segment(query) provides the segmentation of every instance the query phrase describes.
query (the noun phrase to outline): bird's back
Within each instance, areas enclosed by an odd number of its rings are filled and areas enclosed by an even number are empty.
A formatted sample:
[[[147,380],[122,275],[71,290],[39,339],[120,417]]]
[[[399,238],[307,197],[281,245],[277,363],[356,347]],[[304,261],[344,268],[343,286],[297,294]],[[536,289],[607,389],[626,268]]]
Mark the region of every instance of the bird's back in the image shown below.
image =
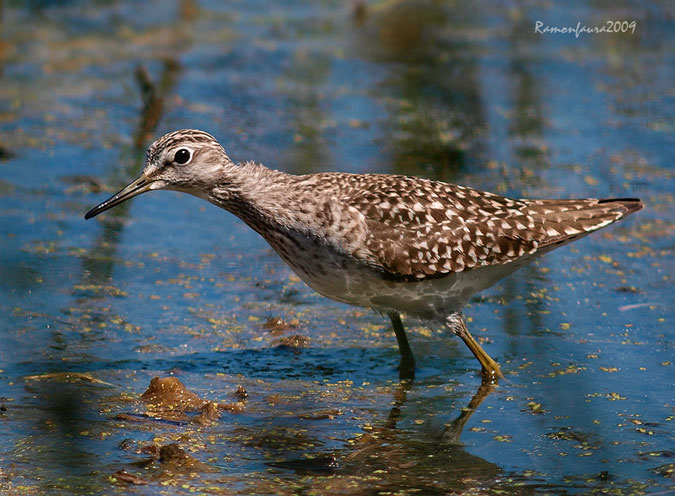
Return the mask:
[[[343,212],[342,226],[332,226],[346,238],[355,232],[364,238],[359,241],[366,249],[356,256],[382,269],[384,278],[413,280],[434,277],[480,267],[511,263],[522,257],[542,253],[590,233],[642,208],[642,203],[636,199],[619,199],[539,200],[513,199],[463,186],[406,176],[370,174],[316,174],[318,181],[329,184],[326,190],[331,192],[332,209]]]

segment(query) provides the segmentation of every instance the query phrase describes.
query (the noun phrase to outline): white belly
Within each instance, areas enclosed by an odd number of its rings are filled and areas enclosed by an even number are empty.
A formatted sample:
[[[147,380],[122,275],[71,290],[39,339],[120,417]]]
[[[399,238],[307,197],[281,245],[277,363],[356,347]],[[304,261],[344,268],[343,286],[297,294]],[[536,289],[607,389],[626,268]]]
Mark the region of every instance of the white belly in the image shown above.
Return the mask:
[[[364,307],[370,307],[382,312],[393,310],[423,319],[432,320],[444,320],[451,312],[459,311],[469,298],[515,270],[522,264],[512,264],[488,266],[450,274],[443,277],[431,278],[416,282],[397,282],[383,279],[381,273],[376,270],[357,263],[351,258],[336,253],[326,247],[319,249],[315,246],[310,250],[294,250],[290,253],[277,250],[280,256],[304,282],[317,292],[329,298],[349,304]]]

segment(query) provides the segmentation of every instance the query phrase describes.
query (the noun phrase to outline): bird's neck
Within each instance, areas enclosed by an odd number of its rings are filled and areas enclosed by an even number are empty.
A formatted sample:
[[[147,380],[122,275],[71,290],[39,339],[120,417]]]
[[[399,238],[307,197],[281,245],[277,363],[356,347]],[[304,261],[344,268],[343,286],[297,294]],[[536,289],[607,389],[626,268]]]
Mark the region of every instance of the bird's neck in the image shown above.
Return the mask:
[[[250,162],[236,166],[223,175],[222,181],[200,196],[212,203],[233,213],[261,234],[271,228],[289,228],[294,219],[287,218],[288,202],[294,202],[297,192],[294,186],[296,176],[289,175],[279,171],[268,168],[262,165]]]

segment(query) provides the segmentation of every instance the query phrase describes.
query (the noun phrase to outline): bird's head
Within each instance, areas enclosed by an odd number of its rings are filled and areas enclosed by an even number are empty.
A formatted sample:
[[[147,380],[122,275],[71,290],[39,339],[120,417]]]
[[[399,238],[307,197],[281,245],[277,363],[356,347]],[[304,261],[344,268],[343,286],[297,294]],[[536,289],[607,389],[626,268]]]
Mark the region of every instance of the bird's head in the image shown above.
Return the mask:
[[[226,186],[228,173],[235,167],[221,146],[214,137],[203,131],[186,129],[167,134],[155,141],[148,149],[144,169],[139,177],[114,195],[85,214],[85,219],[91,218],[133,197],[150,190],[167,189],[181,191],[201,196],[215,186]]]

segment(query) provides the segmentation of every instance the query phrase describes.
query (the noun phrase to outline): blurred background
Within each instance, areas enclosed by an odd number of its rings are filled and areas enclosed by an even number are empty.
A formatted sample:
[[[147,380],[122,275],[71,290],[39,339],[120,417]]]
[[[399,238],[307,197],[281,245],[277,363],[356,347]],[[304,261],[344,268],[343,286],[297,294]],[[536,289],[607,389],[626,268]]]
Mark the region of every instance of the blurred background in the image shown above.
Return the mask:
[[[0,1],[0,439],[0,492],[34,494],[198,492],[213,494],[370,494],[393,493],[551,494],[662,493],[673,485],[673,292],[675,51],[672,3],[664,1],[333,1],[4,1]],[[407,322],[419,369],[413,385],[397,382],[397,345],[387,321],[369,310],[344,306],[317,296],[293,275],[260,237],[231,215],[196,198],[171,192],[151,193],[85,223],[82,214],[139,174],[147,147],[158,135],[180,128],[200,128],[216,136],[235,161],[254,160],[294,174],[326,171],[403,173],[459,183],[517,197],[641,197],[647,207],[629,219],[542,258],[477,297],[466,310],[472,331],[502,366],[508,379],[484,399],[475,360],[458,340],[416,321]],[[213,424],[153,417],[139,399],[154,376],[175,376],[200,397],[223,403],[235,401],[237,385],[248,391],[243,413],[224,412]],[[635,33],[536,34],[535,21],[551,26],[600,26],[613,21],[636,21]],[[175,442],[194,460],[181,470],[155,452]]]

